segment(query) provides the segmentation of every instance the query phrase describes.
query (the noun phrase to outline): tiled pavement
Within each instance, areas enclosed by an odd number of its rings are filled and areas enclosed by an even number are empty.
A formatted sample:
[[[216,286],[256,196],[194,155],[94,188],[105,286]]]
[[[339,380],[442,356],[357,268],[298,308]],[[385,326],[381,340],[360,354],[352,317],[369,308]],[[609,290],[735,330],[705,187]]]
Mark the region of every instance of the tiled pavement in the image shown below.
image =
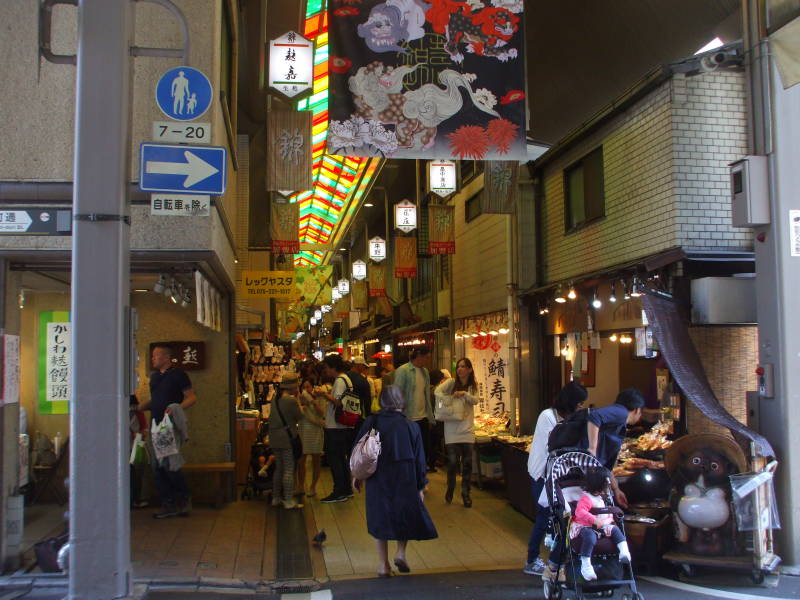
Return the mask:
[[[132,558],[135,578],[207,577],[240,579],[247,581],[268,581],[276,578],[277,521],[283,513],[283,509],[273,509],[262,499],[229,504],[220,510],[197,506],[189,518],[176,518],[157,521],[152,518],[153,509],[136,510],[132,516]],[[432,474],[426,503],[440,535],[437,540],[409,543],[408,560],[413,573],[511,568],[522,568],[531,522],[510,508],[501,491],[473,491],[474,508],[467,509],[462,506],[458,495],[451,506],[444,503],[445,480],[443,472]],[[322,551],[311,549],[314,578],[319,580],[356,578],[374,575],[376,569],[374,540],[367,534],[363,493],[349,502],[327,505],[318,501],[331,490],[329,472],[324,471],[317,498],[305,500],[306,533],[309,540],[317,530],[325,528],[328,537]]]

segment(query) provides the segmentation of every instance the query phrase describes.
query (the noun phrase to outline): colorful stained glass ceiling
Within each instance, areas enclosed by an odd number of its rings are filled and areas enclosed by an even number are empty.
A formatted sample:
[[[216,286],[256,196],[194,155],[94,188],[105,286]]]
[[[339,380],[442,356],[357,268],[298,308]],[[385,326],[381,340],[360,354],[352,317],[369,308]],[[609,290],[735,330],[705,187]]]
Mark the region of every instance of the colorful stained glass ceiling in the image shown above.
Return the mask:
[[[327,262],[329,253],[335,251],[348,228],[365,195],[383,163],[383,159],[362,157],[344,157],[328,154],[325,150],[328,125],[328,25],[327,0],[307,0],[304,36],[315,42],[313,94],[298,102],[297,110],[310,110],[313,114],[312,125],[313,155],[313,190],[292,194],[291,201],[300,203],[299,231],[301,244],[329,245],[330,250],[303,250],[295,258],[296,266],[313,266]]]

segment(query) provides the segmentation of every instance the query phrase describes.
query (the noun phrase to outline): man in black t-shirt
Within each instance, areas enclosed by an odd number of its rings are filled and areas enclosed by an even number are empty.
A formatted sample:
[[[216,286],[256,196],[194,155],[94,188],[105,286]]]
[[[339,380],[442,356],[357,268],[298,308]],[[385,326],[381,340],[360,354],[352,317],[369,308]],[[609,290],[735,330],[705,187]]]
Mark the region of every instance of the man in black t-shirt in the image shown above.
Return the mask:
[[[366,378],[366,375],[369,367],[366,361],[363,357],[356,357],[352,362],[352,369],[347,374],[351,381],[353,386],[353,390],[360,399],[362,416],[367,418],[371,413],[371,407],[372,395],[370,385]],[[359,431],[357,426],[356,431]]]
[[[163,420],[165,414],[170,414],[169,405],[178,404],[185,410],[198,401],[189,378],[184,371],[174,366],[172,348],[167,345],[155,345],[152,352],[151,363],[154,370],[150,377],[150,400],[139,404],[138,410],[151,410],[152,421],[159,423]],[[180,470],[170,471],[164,460],[161,464],[152,456],[155,481],[162,505],[162,510],[153,516],[160,519],[176,516],[188,516],[191,507],[190,492],[184,476]]]

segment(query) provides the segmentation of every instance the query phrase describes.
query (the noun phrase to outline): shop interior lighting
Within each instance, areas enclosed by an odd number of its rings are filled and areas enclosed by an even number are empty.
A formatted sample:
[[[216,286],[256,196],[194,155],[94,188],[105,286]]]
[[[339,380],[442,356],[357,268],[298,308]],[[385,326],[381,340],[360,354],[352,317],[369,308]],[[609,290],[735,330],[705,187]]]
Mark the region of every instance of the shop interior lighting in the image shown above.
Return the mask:
[[[628,300],[630,300],[631,296],[628,291],[628,288],[627,283],[624,279],[622,282],[623,288],[623,299],[627,301]]]
[[[181,301],[183,292],[182,290],[182,286],[178,284],[173,283],[171,288],[171,292],[169,296],[171,301],[175,304],[177,304]]]
[[[19,309],[24,309],[25,303],[25,294],[24,290],[21,290],[18,295],[18,303]]]
[[[499,329],[499,333],[502,334],[507,334],[509,331],[509,329],[504,327],[502,327]]]
[[[635,297],[637,298],[641,296],[641,285],[638,278],[634,277],[632,281],[632,288],[630,293],[631,297]]]
[[[158,280],[153,286],[153,291],[160,294],[165,293],[166,288],[167,284],[167,279],[164,274],[160,274]]]
[[[473,333],[472,332],[471,337],[475,338],[479,337],[479,334],[477,333]]]
[[[602,307],[602,303],[598,296],[596,289],[593,295],[592,305],[595,309],[599,309]]]
[[[566,299],[563,294],[563,291],[560,285],[559,285],[556,292],[555,301],[556,302],[561,304],[566,302]]]
[[[497,335],[500,333],[496,330],[490,330],[489,333],[489,335]]]
[[[632,343],[633,340],[629,333],[622,333],[619,339],[620,343],[624,344],[628,344]]]
[[[616,333],[612,333],[612,334],[609,338],[610,341],[613,342],[617,342],[618,338],[618,336]]]
[[[314,318],[318,321],[322,319],[322,311],[319,309],[318,309],[314,311]]]
[[[363,206],[367,208],[370,208],[374,206],[374,204],[372,203],[365,203]]]
[[[309,321],[309,322],[311,326],[315,326],[317,324],[317,320],[315,317],[311,317]]]
[[[562,356],[566,356],[568,354],[569,350],[569,345],[567,344],[568,345],[564,345],[561,350],[561,354]]]
[[[614,303],[616,303],[617,299],[615,289],[615,283],[613,282],[612,281],[610,291],[609,302]]]
[[[571,300],[575,300],[577,297],[577,295],[573,285],[571,283],[570,288],[567,297]]]
[[[458,340],[458,339],[462,339],[463,336],[461,334],[457,333],[455,336],[455,339]]]
[[[384,352],[388,354],[392,352],[391,345],[389,344],[385,344],[384,347]]]

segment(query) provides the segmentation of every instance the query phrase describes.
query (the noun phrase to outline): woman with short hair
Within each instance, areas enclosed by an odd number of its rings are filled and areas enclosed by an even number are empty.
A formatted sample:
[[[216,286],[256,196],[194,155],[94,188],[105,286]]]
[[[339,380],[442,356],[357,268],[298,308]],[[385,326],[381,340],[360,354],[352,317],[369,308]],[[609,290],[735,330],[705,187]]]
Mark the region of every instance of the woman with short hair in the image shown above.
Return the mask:
[[[392,574],[388,556],[388,540],[398,541],[393,563],[402,574],[410,571],[406,557],[407,544],[409,540],[427,540],[439,537],[424,503],[424,491],[427,484],[425,453],[419,428],[414,422],[408,420],[403,413],[406,401],[398,386],[390,385],[383,388],[380,398],[381,411],[367,418],[356,438],[359,440],[373,428],[380,434],[381,450],[375,473],[366,480],[366,511],[368,532],[376,539],[379,561],[378,577],[388,577]],[[353,485],[360,492],[362,481],[354,480]]]

